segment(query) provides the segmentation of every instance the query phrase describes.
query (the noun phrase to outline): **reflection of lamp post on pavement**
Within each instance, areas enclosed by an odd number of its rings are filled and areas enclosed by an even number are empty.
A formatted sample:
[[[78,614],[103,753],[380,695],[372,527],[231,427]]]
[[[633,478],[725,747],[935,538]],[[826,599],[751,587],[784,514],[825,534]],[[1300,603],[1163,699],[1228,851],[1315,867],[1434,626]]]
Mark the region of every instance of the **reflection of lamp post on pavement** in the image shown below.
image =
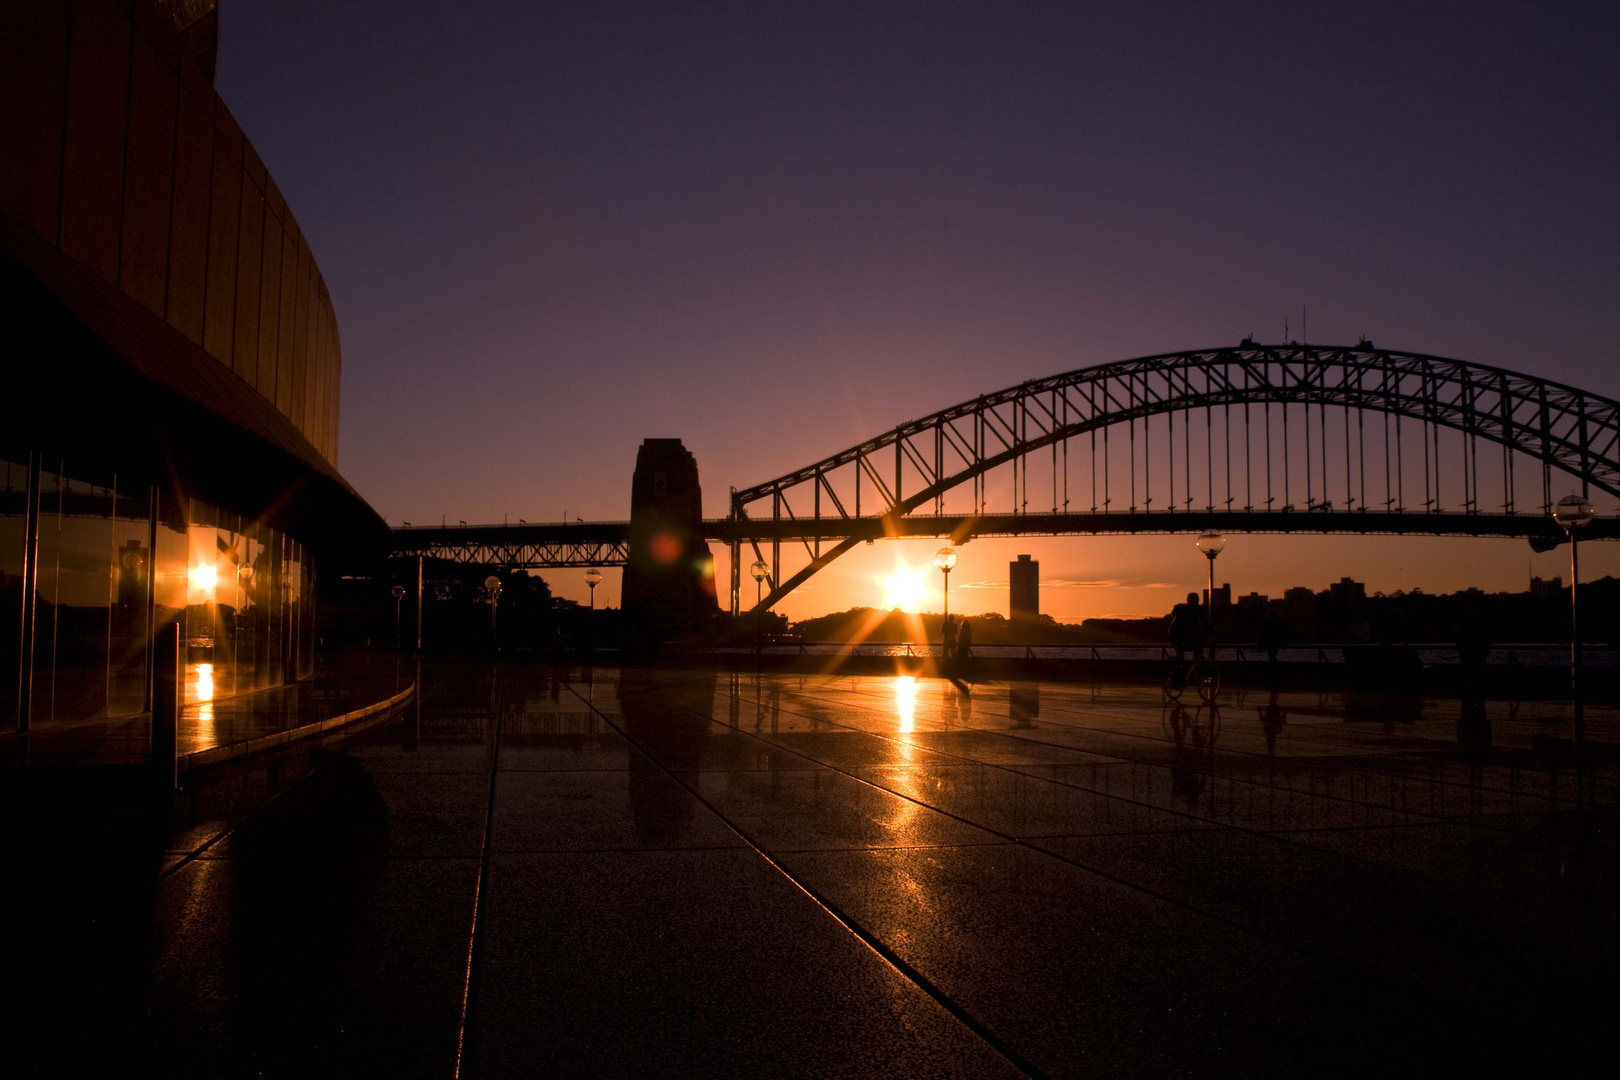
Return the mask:
[[[1206,633],[1212,659],[1214,654],[1213,635],[1213,612],[1215,592],[1215,584],[1214,567],[1216,558],[1224,548],[1225,540],[1223,535],[1215,531],[1211,530],[1200,535],[1195,544],[1208,560],[1208,601],[1206,605]]]
[[[603,575],[599,569],[592,567],[585,572],[584,579],[590,590],[590,604],[588,620],[588,647],[590,652],[594,653],[594,591],[603,579]]]
[[[499,596],[502,590],[502,586],[498,576],[491,575],[485,579],[484,584],[490,595],[492,639],[492,648],[498,653],[497,617],[498,603]]]
[[[1559,500],[1553,511],[1554,521],[1568,532],[1571,549],[1571,690],[1573,707],[1575,747],[1580,750],[1584,741],[1584,713],[1579,681],[1583,658],[1578,623],[1578,530],[1593,518],[1593,505],[1580,495],[1570,495]]]
[[[407,590],[401,585],[395,584],[390,591],[396,602],[396,652],[401,650],[401,640],[402,600]]]
[[[750,568],[750,572],[756,583],[756,652],[760,652],[762,648],[763,614],[758,608],[762,602],[762,582],[768,574],[768,568],[762,559],[754,562]]]

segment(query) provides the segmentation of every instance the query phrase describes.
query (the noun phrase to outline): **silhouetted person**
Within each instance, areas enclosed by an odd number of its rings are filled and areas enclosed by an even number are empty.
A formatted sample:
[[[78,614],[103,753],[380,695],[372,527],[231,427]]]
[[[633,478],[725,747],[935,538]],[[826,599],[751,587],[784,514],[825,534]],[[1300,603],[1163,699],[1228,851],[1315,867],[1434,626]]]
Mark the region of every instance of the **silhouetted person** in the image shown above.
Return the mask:
[[[1205,625],[1198,592],[1188,592],[1186,603],[1175,606],[1170,616],[1168,631],[1171,645],[1175,650],[1178,667],[1185,662],[1186,653],[1190,651],[1196,655],[1202,646]]]
[[[957,633],[954,661],[965,678],[968,665],[971,661],[972,633],[971,622],[964,618]]]
[[[1279,650],[1285,642],[1286,634],[1284,624],[1276,612],[1268,609],[1263,616],[1259,629],[1258,644],[1266,652],[1269,664],[1276,665]]]
[[[1013,728],[1034,728],[1034,719],[1040,715],[1040,683],[1035,682],[1013,684],[1009,689],[1009,711]]]
[[[1193,733],[1194,723],[1180,703],[1169,705],[1165,720],[1174,740],[1171,769],[1172,779],[1172,795],[1183,802],[1189,809],[1197,807],[1201,791],[1201,777],[1196,767],[1198,754],[1196,748],[1188,748],[1188,735]]]
[[[1491,724],[1483,700],[1474,698],[1465,698],[1461,703],[1456,732],[1457,745],[1465,757],[1477,760],[1487,756],[1492,744]]]
[[[1259,707],[1259,716],[1266,739],[1269,754],[1275,754],[1277,738],[1286,724],[1286,711],[1280,706],[1277,690],[1271,690],[1269,703]]]

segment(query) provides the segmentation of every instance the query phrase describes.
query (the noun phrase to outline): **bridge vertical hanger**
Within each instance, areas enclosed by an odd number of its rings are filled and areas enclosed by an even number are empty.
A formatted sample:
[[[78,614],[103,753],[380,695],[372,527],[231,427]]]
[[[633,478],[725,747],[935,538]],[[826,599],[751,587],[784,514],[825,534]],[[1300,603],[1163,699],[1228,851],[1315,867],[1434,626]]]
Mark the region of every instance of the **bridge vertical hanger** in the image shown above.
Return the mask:
[[[740,614],[740,560],[741,540],[740,531],[733,535],[729,544],[730,613],[734,618]],[[735,486],[730,487],[730,520],[735,528],[740,527],[742,517]]]
[[[821,477],[818,472],[816,481],[813,485],[813,519],[819,527],[821,518],[821,498],[822,488]],[[812,558],[819,557],[821,540],[819,529],[813,544]]]

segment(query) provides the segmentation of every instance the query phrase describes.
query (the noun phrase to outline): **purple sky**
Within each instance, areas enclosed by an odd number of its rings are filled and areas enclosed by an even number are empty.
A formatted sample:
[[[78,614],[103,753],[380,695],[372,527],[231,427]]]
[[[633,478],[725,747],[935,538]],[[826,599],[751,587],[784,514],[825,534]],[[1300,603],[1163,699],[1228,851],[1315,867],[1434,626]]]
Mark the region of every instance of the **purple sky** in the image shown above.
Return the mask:
[[[727,488],[763,481],[911,418],[1024,379],[1139,355],[1282,336],[1308,304],[1311,341],[1377,344],[1500,365],[1620,397],[1620,10],[1613,5],[1131,5],[1094,13],[1074,4],[448,4],[225,0],[218,86],[278,180],[316,254],[337,306],[345,355],[340,469],[390,521],[625,518],[636,446],[644,436],[680,436],[699,458],[708,513],[723,515]],[[1235,538],[1219,565],[1239,593],[1356,576],[1375,588],[1523,588],[1529,551],[1520,542]],[[1004,581],[1011,554],[1034,551],[1047,578],[1117,584],[1047,589],[1045,608],[1060,615],[1161,611],[1205,570],[1187,539],[976,541],[963,549],[958,581]],[[795,616],[885,600],[872,574],[925,559],[937,542],[862,548],[784,605]],[[1620,553],[1595,544],[1582,569],[1620,573]],[[967,610],[1004,608],[1004,590],[964,590]],[[545,575],[563,595],[585,594],[573,570]],[[1557,555],[1536,557],[1536,573],[1560,573]]]

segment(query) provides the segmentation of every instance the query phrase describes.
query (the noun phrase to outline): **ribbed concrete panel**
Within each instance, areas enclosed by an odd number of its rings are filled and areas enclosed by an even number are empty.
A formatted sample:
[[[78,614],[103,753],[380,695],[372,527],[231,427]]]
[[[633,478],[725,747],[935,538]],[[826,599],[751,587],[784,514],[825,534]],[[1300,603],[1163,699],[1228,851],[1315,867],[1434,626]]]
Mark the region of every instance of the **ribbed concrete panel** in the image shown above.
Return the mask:
[[[340,360],[331,299],[281,191],[200,67],[150,0],[43,0],[0,9],[0,212],[176,328],[297,424],[329,460],[335,459]]]

